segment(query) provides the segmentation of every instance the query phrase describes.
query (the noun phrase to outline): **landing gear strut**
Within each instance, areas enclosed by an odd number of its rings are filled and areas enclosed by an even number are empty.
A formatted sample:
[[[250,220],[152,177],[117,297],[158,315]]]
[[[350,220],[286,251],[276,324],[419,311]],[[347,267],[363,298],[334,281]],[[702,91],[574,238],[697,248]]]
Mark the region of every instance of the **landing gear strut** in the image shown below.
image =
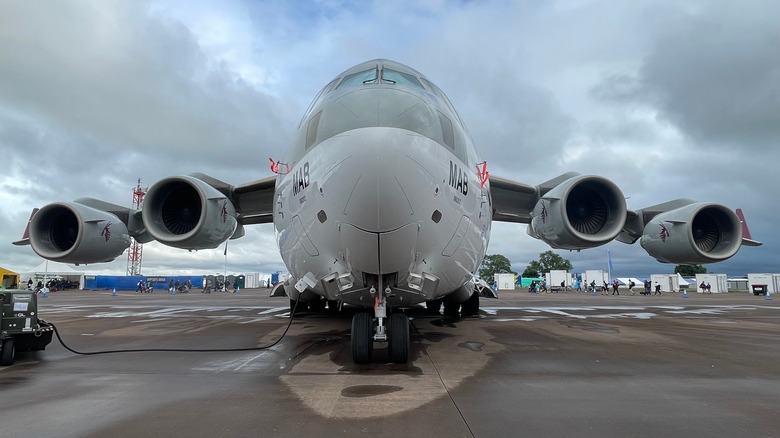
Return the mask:
[[[387,319],[387,297],[392,290],[388,287],[383,289],[372,288],[371,292],[375,297],[374,318],[367,312],[362,312],[355,315],[352,321],[351,344],[353,362],[360,364],[370,363],[374,341],[381,342],[388,342],[388,349],[389,359],[395,363],[405,363],[409,361],[410,340],[409,321],[407,316],[402,313],[393,313]]]

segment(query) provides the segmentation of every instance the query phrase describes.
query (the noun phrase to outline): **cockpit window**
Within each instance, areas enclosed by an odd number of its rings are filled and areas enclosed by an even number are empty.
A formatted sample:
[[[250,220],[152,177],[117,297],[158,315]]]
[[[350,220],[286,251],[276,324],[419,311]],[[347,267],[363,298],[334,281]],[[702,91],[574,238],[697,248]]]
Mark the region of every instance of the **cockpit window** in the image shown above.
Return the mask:
[[[410,86],[419,88],[423,88],[422,84],[419,81],[415,76],[405,73],[386,68],[382,69],[382,82],[400,85]]]
[[[359,86],[365,84],[372,83],[376,83],[377,77],[377,69],[376,68],[358,72],[344,77],[344,78],[341,82],[336,89],[341,89],[349,87]]]

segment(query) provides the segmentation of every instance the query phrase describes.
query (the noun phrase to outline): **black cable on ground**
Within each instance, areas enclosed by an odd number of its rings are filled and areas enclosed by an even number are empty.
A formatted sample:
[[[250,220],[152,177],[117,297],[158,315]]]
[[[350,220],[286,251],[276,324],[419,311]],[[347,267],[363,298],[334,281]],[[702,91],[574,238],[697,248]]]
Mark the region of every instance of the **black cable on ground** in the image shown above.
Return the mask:
[[[285,337],[291,326],[299,300],[296,301],[291,311],[290,320],[285,330],[277,340],[268,345],[256,347],[218,349],[169,349],[167,348],[131,349],[108,350],[89,352],[80,352],[68,346],[63,340],[56,326],[53,323],[47,322],[52,327],[57,338],[63,347],[67,350],[75,354],[82,355],[93,355],[119,353],[146,352],[185,352],[189,353],[206,352],[232,352],[255,351],[268,349],[276,345]]]

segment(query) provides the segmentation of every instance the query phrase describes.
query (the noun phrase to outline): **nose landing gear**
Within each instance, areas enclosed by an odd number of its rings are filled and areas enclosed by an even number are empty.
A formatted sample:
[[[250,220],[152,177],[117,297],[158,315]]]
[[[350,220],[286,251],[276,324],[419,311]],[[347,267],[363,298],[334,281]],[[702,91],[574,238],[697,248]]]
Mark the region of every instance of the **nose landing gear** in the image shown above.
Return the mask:
[[[398,312],[391,314],[388,320],[387,315],[387,308],[386,299],[392,290],[388,287],[383,291],[372,288],[371,294],[376,296],[374,310],[375,319],[367,312],[359,312],[352,318],[351,345],[353,361],[359,364],[366,364],[371,361],[373,342],[388,342],[388,353],[390,360],[394,363],[405,363],[409,361],[410,340],[409,321],[406,315]]]

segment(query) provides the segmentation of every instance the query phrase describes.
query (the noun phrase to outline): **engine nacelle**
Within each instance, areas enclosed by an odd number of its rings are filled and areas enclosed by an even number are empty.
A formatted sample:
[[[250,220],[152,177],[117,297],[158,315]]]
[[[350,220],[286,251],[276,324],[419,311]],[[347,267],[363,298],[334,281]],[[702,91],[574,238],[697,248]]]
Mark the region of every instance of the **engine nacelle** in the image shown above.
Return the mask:
[[[167,245],[179,248],[195,250],[200,249],[215,248],[232,236],[237,227],[236,212],[234,207],[226,196],[200,179],[190,176],[178,176],[164,179],[154,184],[148,191],[144,199],[142,214],[144,224],[148,232],[157,240]]]
[[[710,263],[725,260],[737,253],[742,242],[742,229],[740,220],[734,212],[722,205],[710,203],[695,203],[659,214],[645,225],[641,239],[641,245],[647,253],[661,262],[680,264]]]
[[[52,203],[41,208],[31,219],[29,233],[30,243],[34,251],[43,258],[54,261],[77,264],[97,263],[110,261],[121,255],[130,244],[130,237],[126,226],[116,215],[77,203]]]
[[[545,242],[552,247],[572,250],[590,248],[604,244],[614,239],[620,232],[625,222],[627,213],[625,199],[621,190],[611,181],[603,177],[586,175],[570,178],[543,195],[534,208],[532,220],[528,227],[528,234]]]

